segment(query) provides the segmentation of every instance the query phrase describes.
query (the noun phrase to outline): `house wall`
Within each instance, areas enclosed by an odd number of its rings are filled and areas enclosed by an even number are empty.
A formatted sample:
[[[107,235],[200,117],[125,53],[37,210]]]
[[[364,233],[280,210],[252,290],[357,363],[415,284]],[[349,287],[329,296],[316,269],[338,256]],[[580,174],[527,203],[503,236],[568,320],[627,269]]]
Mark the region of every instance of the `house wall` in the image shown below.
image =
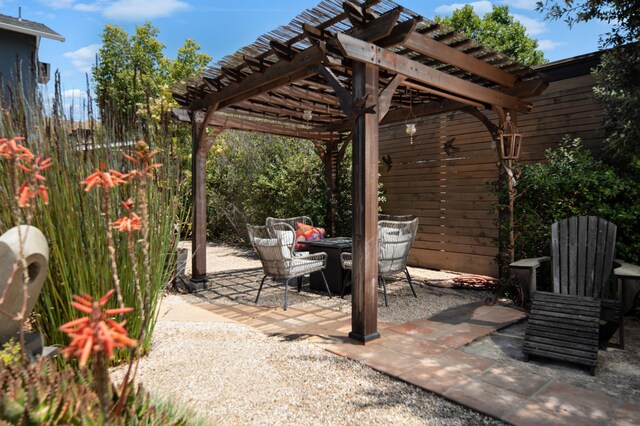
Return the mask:
[[[19,58],[21,63],[21,73],[23,77],[23,85],[25,90],[30,90],[36,86],[36,66],[37,62],[36,53],[36,37],[31,35],[0,29],[0,74],[2,78],[3,86],[3,90],[6,91],[8,86],[13,87],[16,81],[17,69],[17,58]]]
[[[411,145],[403,125],[380,128],[380,180],[387,192],[387,201],[382,207],[383,212],[395,214],[413,214],[419,216],[420,224],[416,240],[410,252],[409,264],[415,266],[497,276],[496,254],[497,215],[491,207],[495,200],[488,187],[491,182],[497,180],[499,171],[497,153],[492,147],[490,134],[484,125],[472,116],[459,112],[418,120],[414,141]],[[564,72],[556,67],[548,71],[552,81],[543,94],[531,100],[534,106],[530,114],[518,114],[518,126],[524,133],[521,160],[527,162],[536,162],[544,159],[544,149],[557,146],[565,134],[582,138],[585,146],[594,148],[600,146],[604,137],[602,111],[592,98],[593,79],[588,73],[588,66],[579,72]],[[483,112],[496,124],[498,118],[490,111]]]

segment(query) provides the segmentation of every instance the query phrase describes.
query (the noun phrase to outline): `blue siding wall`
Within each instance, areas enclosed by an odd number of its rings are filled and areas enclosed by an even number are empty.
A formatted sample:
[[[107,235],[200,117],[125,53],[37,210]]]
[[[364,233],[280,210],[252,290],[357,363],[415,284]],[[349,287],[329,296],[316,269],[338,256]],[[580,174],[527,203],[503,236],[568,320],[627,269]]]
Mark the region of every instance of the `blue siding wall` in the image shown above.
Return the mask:
[[[14,93],[17,73],[17,59],[21,64],[21,71],[25,93],[30,93],[36,85],[36,66],[37,62],[36,53],[36,36],[18,33],[11,31],[0,29],[0,74],[3,84],[2,90],[6,93],[9,86]]]

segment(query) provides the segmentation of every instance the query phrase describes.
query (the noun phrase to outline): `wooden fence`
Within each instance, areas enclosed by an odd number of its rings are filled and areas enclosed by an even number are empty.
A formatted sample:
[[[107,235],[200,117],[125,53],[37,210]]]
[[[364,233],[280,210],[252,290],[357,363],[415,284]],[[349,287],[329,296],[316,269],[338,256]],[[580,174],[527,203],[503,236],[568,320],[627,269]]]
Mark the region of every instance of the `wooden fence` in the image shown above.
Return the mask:
[[[382,209],[388,213],[417,215],[421,219],[418,234],[410,254],[409,265],[431,268],[497,276],[496,262],[497,214],[492,207],[495,201],[488,184],[498,179],[497,153],[486,128],[475,117],[459,112],[418,120],[416,133],[412,145],[405,133],[405,125],[380,128],[380,179],[387,192],[387,200]],[[518,115],[518,126],[524,133],[521,160],[528,162],[536,162],[544,159],[544,150],[557,146],[565,134],[582,138],[584,145],[593,148],[601,145],[604,135],[602,127],[603,117],[601,107],[594,102],[592,94],[593,80],[587,70],[597,62],[598,54],[593,54],[540,67],[551,82],[547,90],[540,96],[532,100],[534,105],[532,112]],[[490,112],[486,115],[496,124],[498,118]]]

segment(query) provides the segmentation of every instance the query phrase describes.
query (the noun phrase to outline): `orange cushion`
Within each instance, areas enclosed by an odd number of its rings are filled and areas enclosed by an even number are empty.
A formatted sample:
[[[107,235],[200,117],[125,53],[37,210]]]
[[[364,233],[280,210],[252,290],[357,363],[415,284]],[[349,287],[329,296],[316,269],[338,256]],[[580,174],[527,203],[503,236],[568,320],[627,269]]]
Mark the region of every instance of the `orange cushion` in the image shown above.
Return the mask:
[[[325,235],[325,231],[324,228],[315,227],[298,222],[296,224],[296,240],[297,242],[294,247],[298,250],[306,250],[309,248],[300,242],[311,240],[323,239]]]

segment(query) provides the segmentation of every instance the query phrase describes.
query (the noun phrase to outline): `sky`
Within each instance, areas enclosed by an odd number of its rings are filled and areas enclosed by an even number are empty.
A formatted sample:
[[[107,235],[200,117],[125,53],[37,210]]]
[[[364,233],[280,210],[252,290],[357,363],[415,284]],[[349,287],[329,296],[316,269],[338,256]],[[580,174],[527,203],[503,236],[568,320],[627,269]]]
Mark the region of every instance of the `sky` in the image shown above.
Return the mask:
[[[51,63],[51,69],[60,71],[63,90],[68,100],[78,99],[86,89],[86,74],[90,72],[101,44],[101,34],[106,24],[118,25],[133,35],[136,26],[150,21],[160,32],[158,38],[165,46],[165,56],[175,58],[177,51],[187,38],[194,39],[201,47],[201,51],[210,55],[214,62],[248,44],[263,34],[287,24],[299,13],[318,4],[319,0],[0,0],[0,14],[17,17],[21,7],[22,18],[43,23],[67,39],[63,42],[43,38],[40,44],[39,61]],[[598,50],[598,36],[608,30],[607,24],[596,22],[579,24],[570,30],[562,21],[546,21],[543,15],[535,11],[536,0],[484,0],[467,3],[461,2],[414,0],[395,0],[399,4],[429,19],[437,15],[446,16],[466,4],[471,4],[480,16],[491,10],[492,5],[508,5],[512,15],[526,27],[529,36],[539,41],[539,47],[550,62]],[[53,94],[53,78],[46,89]]]

